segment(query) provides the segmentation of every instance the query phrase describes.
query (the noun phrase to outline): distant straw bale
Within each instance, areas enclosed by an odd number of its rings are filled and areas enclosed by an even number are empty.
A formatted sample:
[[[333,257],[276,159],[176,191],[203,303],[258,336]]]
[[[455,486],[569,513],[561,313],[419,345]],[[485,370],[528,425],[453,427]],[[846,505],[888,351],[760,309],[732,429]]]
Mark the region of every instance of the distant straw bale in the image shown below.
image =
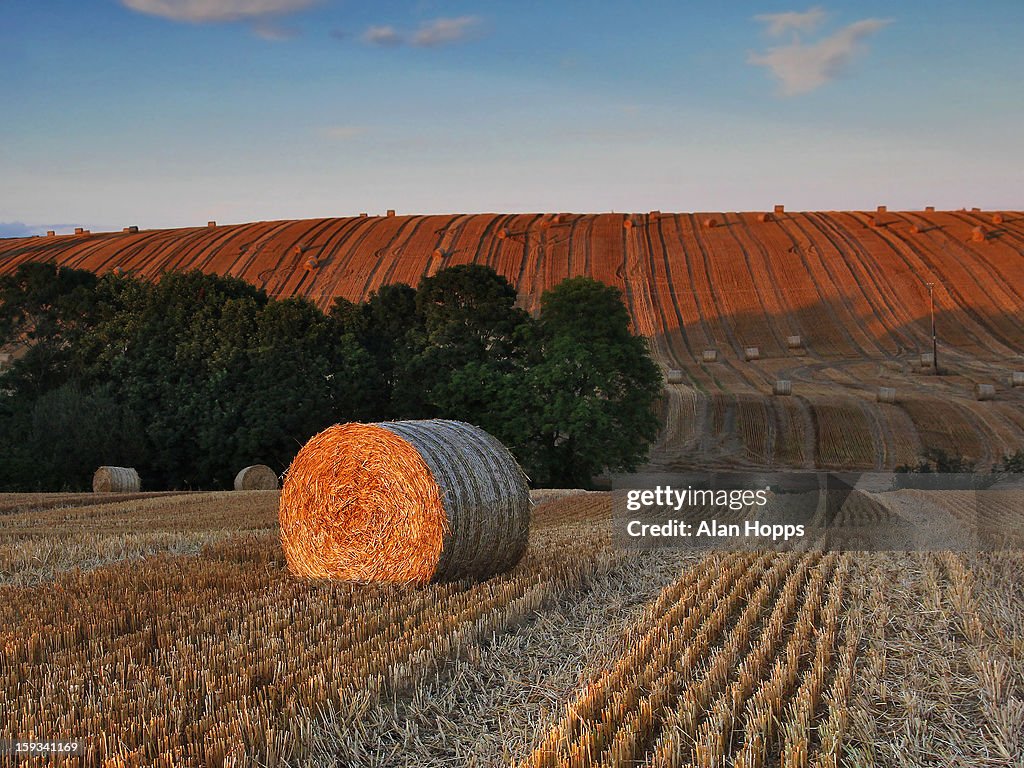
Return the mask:
[[[895,388],[891,387],[880,387],[877,392],[876,397],[876,401],[880,403],[891,404],[895,404],[897,399],[897,392]]]
[[[527,479],[510,453],[499,441],[477,427],[458,421],[431,420],[366,424],[337,424],[311,438],[296,456],[285,476],[279,511],[282,544],[290,570],[300,576],[370,582],[428,582],[468,577],[484,579],[511,569],[524,555],[528,537],[530,502]]]
[[[992,217],[992,224],[1004,224],[1004,218],[1002,213],[995,213]]]
[[[719,221],[714,217],[709,217],[704,220],[704,227],[709,228],[713,228],[719,226]]]
[[[773,214],[769,212],[763,212],[759,213],[757,217],[759,222],[768,222],[773,220],[774,218]]]
[[[138,472],[133,468],[110,466],[100,466],[94,474],[92,486],[95,493],[136,493],[140,491],[141,481]]]
[[[684,375],[682,369],[669,369],[666,378],[668,384],[681,384],[684,380]]]
[[[702,362],[716,362],[718,358],[718,351],[714,349],[705,349],[702,353]]]
[[[975,226],[972,230],[972,241],[977,242],[985,242],[987,238],[987,234],[985,229],[981,225]]]
[[[744,360],[749,361],[758,360],[760,357],[760,352],[758,347],[748,347],[744,349]]]
[[[780,379],[775,382],[773,386],[773,394],[776,396],[792,396],[792,382],[789,380],[782,380]]]
[[[786,212],[785,211],[785,206],[781,204],[775,204],[774,207],[774,213],[778,214]]]
[[[234,490],[239,491],[264,490],[277,490],[279,486],[278,477],[272,468],[266,465],[260,464],[248,466],[239,471],[234,480]]]
[[[981,401],[985,401],[994,399],[996,393],[995,386],[990,384],[977,384],[975,388],[975,395],[977,400]]]

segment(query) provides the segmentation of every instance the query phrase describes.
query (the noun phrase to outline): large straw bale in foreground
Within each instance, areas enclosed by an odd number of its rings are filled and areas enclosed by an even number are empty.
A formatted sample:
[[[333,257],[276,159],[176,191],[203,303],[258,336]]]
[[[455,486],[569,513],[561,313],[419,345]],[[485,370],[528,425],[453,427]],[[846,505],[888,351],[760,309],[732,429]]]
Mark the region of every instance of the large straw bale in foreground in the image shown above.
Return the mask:
[[[261,464],[246,467],[239,471],[234,480],[234,489],[238,491],[261,490],[277,490],[279,486],[277,475],[271,467]]]
[[[508,450],[496,439],[477,427],[457,421],[428,420],[369,424],[350,423],[333,426],[313,437],[299,452],[285,475],[279,513],[282,544],[290,570],[298,575],[359,581],[424,582],[471,577],[482,579],[511,569],[521,558],[527,546],[530,506],[526,477]]]
[[[133,468],[110,466],[101,466],[95,472],[93,478],[93,491],[99,493],[138,493],[141,488],[141,481],[138,472]]]

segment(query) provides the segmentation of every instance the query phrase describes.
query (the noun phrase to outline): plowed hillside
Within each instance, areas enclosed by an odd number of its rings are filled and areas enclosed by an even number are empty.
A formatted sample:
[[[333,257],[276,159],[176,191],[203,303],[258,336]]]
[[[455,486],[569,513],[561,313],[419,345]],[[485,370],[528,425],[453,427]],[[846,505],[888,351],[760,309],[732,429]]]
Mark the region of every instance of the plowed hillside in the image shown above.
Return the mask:
[[[682,369],[684,383],[667,385],[664,432],[651,457],[655,465],[719,464],[883,468],[910,461],[928,446],[959,450],[984,465],[1024,444],[1024,390],[1010,387],[1011,372],[1024,369],[1024,213],[958,212],[809,212],[773,214],[764,222],[757,213],[448,215],[320,219],[195,228],[0,240],[0,272],[9,272],[25,261],[49,261],[102,273],[117,269],[154,279],[167,270],[193,268],[240,277],[278,296],[303,295],[325,308],[338,296],[359,301],[390,281],[411,283],[446,266],[476,262],[494,267],[515,285],[527,309],[536,310],[542,291],[568,276],[589,275],[622,289],[637,331],[649,337],[663,367]],[[919,365],[921,354],[931,350],[927,283],[933,283],[943,377],[934,377]],[[997,385],[995,400],[978,402],[973,389],[980,383]],[[772,386],[779,378],[792,381],[792,397],[772,396]],[[896,388],[896,403],[876,403],[879,386]],[[744,350],[756,346],[759,359],[746,361]],[[716,362],[703,362],[707,349],[718,350]]]

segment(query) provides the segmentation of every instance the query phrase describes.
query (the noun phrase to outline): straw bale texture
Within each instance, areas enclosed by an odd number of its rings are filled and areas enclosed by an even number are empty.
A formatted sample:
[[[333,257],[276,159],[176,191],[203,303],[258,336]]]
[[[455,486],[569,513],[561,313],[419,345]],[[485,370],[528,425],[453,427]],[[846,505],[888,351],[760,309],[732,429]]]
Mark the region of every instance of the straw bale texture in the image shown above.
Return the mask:
[[[336,424],[310,439],[297,455],[285,476],[279,512],[282,545],[290,568],[296,575],[357,581],[414,582],[422,583],[468,577],[483,579],[511,569],[524,554],[528,537],[530,506],[527,479],[510,453],[499,441],[477,427],[458,421],[429,420],[368,424]]]
[[[775,382],[773,386],[773,394],[777,396],[788,396],[792,395],[792,382],[789,380],[784,380],[780,379]]]
[[[801,335],[791,335],[787,337],[787,347],[790,349],[799,349],[803,347],[803,343]]]
[[[895,404],[897,397],[896,389],[892,387],[879,387],[876,397],[877,402],[891,404]]]
[[[716,362],[718,358],[718,354],[717,350],[711,349],[705,349],[702,353],[702,360],[705,362]]]
[[[1014,387],[1024,387],[1024,372],[1012,372],[1011,377],[1011,385]]]
[[[245,467],[237,473],[234,482],[234,489],[238,491],[259,490],[278,490],[278,477],[272,468],[266,465],[259,464]]]
[[[102,466],[95,471],[93,478],[93,491],[99,493],[115,492],[120,493],[136,493],[140,491],[141,481],[137,471],[133,468],[110,466]]]
[[[684,375],[682,369],[669,369],[667,373],[667,382],[671,384],[681,384],[684,380]]]
[[[760,353],[758,347],[748,347],[744,349],[744,359],[748,361],[756,360],[760,358]]]
[[[977,384],[975,390],[976,400],[983,401],[994,399],[996,392],[994,385],[988,384]]]

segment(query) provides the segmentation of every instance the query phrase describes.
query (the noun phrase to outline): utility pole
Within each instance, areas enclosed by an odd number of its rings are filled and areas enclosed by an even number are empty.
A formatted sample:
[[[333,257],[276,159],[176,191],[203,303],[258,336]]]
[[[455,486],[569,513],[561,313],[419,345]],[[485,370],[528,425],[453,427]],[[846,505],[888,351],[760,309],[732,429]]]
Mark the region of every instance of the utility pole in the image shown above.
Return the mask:
[[[927,286],[929,295],[931,322],[931,329],[933,353],[933,369],[936,375],[938,375],[939,367],[937,352],[937,338],[934,299],[934,292],[933,294],[934,283],[928,281]]]

